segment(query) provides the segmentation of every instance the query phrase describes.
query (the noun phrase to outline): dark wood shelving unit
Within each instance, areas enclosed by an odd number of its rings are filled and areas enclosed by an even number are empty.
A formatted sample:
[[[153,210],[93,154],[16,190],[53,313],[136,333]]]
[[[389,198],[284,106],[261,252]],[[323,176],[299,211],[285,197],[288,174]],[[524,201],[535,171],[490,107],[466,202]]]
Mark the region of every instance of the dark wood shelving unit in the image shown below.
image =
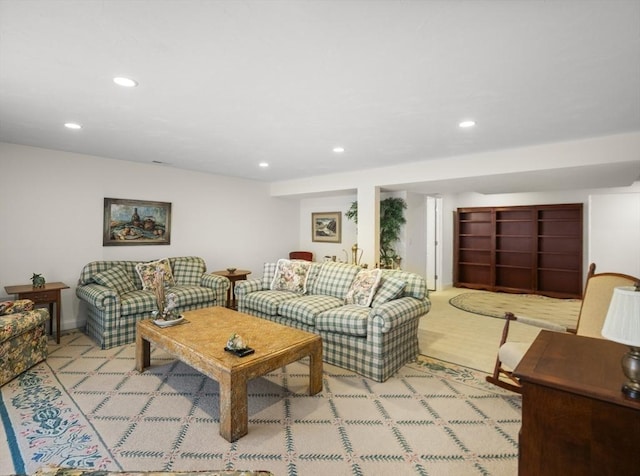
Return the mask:
[[[454,231],[455,240],[454,275],[454,286],[497,291],[541,294],[556,297],[582,297],[583,204],[560,204],[527,206],[462,208],[457,209]]]
[[[516,208],[503,207],[495,209],[496,254],[495,290],[510,292],[517,292],[522,289],[533,289],[535,285],[532,271],[535,267],[535,242],[534,238],[536,222],[533,210],[526,208]]]
[[[540,207],[537,211],[538,230],[537,271],[537,288],[541,294],[565,296],[566,294],[581,297],[582,287],[583,220],[582,204],[577,204],[575,208],[558,208]]]
[[[494,247],[495,238],[494,233],[494,215],[491,209],[471,209],[467,210],[459,210],[456,222],[456,258],[460,266],[456,266],[457,273],[456,282],[472,285],[482,289],[490,289],[494,280],[494,259],[492,251]]]

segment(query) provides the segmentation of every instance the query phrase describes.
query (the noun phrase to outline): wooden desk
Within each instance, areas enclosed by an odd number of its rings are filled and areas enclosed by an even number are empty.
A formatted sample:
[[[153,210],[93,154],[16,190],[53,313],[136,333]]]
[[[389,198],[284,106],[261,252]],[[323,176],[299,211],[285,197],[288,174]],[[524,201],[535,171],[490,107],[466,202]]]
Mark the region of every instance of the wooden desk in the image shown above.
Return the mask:
[[[50,334],[53,335],[53,308],[55,303],[56,311],[56,342],[60,344],[60,330],[61,308],[61,290],[70,288],[64,282],[54,282],[52,283],[46,283],[44,287],[40,288],[35,288],[31,285],[25,285],[5,286],[5,291],[9,294],[17,295],[17,299],[28,299],[34,302],[34,304],[48,304],[50,319]]]
[[[620,390],[626,380],[621,367],[621,358],[629,347],[611,341],[542,330],[515,371],[522,384],[522,424],[519,440],[519,475],[623,475],[640,474],[640,468],[637,456],[640,439],[640,401],[628,400]]]
[[[212,274],[223,276],[227,278],[231,281],[231,285],[227,292],[227,307],[233,309],[237,309],[237,305],[234,291],[235,289],[235,283],[240,280],[246,280],[248,275],[251,274],[251,271],[238,269],[231,273],[227,270],[215,271]]]

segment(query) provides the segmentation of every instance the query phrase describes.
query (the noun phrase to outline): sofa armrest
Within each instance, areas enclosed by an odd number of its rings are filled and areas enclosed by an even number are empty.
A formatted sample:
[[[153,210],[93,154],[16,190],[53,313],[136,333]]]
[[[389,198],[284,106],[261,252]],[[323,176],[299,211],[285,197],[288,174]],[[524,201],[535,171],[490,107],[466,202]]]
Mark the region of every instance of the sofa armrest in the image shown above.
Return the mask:
[[[411,297],[402,297],[382,304],[372,309],[369,321],[371,326],[372,320],[377,317],[381,319],[382,323],[382,327],[381,332],[386,333],[392,329],[414,319],[418,319],[430,310],[430,301],[426,299],[422,300]]]
[[[223,307],[227,305],[227,293],[230,287],[231,283],[229,279],[223,276],[204,273],[201,278],[201,283],[202,287],[213,289],[215,294],[216,305]]]
[[[262,279],[251,279],[249,280],[244,280],[236,282],[234,290],[236,297],[245,296],[250,293],[259,291],[263,290],[262,283]]]
[[[80,299],[101,310],[106,310],[109,301],[114,301],[117,306],[120,300],[118,293],[113,289],[94,283],[92,283],[76,287],[76,296]]]
[[[225,292],[229,289],[230,285],[230,281],[226,277],[214,274],[203,274],[201,280],[201,286],[206,287],[216,290],[216,292]]]
[[[0,316],[0,344],[21,334],[36,326],[44,323],[50,318],[49,313],[47,308],[36,308],[38,309],[27,310]],[[0,361],[7,357],[8,353],[0,352]]]

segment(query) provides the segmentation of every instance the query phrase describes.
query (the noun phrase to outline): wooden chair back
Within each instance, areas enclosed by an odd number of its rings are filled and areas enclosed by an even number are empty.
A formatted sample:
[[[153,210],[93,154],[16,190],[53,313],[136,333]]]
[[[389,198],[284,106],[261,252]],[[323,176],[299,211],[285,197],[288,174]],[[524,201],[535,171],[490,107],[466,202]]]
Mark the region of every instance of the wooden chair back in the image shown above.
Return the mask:
[[[313,261],[313,254],[312,252],[304,251],[293,251],[289,253],[289,259],[296,259],[309,261]]]
[[[587,281],[577,324],[577,335],[599,338],[603,338],[601,332],[615,288],[622,286],[633,286],[639,279],[629,275],[617,273],[600,273],[590,275]]]

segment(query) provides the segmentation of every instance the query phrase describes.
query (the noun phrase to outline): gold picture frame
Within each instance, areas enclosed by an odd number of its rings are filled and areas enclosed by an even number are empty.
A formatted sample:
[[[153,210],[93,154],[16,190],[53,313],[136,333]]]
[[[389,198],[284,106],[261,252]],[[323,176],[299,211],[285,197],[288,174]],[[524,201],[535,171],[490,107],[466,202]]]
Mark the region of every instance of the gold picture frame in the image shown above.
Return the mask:
[[[342,232],[341,227],[341,212],[318,212],[316,213],[312,213],[312,241],[315,242],[341,243],[341,236]]]
[[[170,245],[171,227],[171,203],[126,199],[104,198],[103,246],[165,245]]]

